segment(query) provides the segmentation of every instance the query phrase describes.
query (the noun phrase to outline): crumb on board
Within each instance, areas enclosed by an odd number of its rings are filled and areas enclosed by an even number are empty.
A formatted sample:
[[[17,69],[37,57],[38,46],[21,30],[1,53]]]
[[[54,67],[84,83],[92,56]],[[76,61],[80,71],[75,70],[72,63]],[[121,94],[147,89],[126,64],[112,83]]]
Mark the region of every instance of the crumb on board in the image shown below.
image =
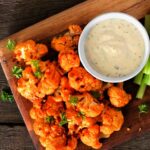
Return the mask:
[[[127,130],[128,131],[130,131],[132,129],[128,127]]]

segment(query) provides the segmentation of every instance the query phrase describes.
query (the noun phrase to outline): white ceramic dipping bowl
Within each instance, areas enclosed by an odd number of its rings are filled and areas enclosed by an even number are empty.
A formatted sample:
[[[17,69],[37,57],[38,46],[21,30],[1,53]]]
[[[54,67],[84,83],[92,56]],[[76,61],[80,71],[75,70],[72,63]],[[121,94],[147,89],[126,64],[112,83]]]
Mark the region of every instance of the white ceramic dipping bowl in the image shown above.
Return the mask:
[[[111,13],[106,13],[99,16],[90,21],[85,27],[80,37],[78,46],[79,56],[82,63],[86,70],[92,75],[96,78],[103,81],[108,82],[114,83],[121,82],[128,80],[134,77],[135,76],[142,70],[148,59],[150,51],[150,42],[149,37],[146,30],[142,24],[135,18],[127,14],[118,12],[113,12]],[[87,38],[90,31],[95,25],[99,23],[109,19],[122,19],[134,25],[139,31],[144,41],[144,43],[145,47],[143,60],[142,60],[140,65],[135,69],[135,71],[130,74],[126,75],[127,76],[113,77],[107,76],[100,72],[98,72],[93,68],[92,67],[89,63],[86,57],[85,51],[85,46],[86,38]]]

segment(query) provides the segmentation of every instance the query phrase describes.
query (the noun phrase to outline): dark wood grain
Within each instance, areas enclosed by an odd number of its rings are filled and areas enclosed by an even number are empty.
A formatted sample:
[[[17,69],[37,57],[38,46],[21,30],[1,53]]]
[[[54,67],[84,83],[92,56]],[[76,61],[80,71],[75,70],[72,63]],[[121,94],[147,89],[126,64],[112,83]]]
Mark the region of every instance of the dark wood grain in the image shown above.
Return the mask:
[[[2,102],[0,99],[0,125],[1,123],[3,124],[7,123],[6,124],[10,123],[13,124],[20,123],[24,124],[21,116],[20,113],[17,108],[15,101],[13,103],[7,102]],[[4,74],[0,65],[0,90],[4,88],[8,87],[8,84]]]
[[[1,64],[0,66],[0,83],[1,87],[3,85],[8,85],[6,78],[2,70]]]
[[[17,124],[15,123],[20,124],[24,124],[24,123],[20,114],[20,112],[19,112],[15,102],[12,103],[8,102],[0,102],[0,125],[3,124],[7,124],[11,123],[12,124]]]
[[[0,150],[34,150],[34,148],[31,140],[25,127],[23,126],[15,125],[17,126],[11,125],[1,125],[0,128]],[[150,138],[150,134],[146,133],[140,137],[138,137],[130,141],[118,146],[112,149],[115,150],[149,150],[150,144],[149,140]]]
[[[24,28],[33,24],[52,15],[53,15],[68,8],[84,1],[86,0],[41,0],[26,0],[0,0],[0,39],[1,39]]]
[[[139,137],[135,138],[130,141],[126,142],[123,144],[113,148],[112,150],[149,150],[150,148],[150,133],[147,133],[143,134]]]
[[[16,125],[17,126],[9,125],[11,126],[4,125],[2,126],[1,124],[0,129],[0,150],[33,150],[35,149],[32,144],[32,142],[29,136],[25,127],[24,126],[20,126]]]
[[[0,0],[0,37],[1,39],[6,36],[32,24],[51,15],[63,10],[78,3],[84,1],[82,0],[43,0],[42,2],[38,0],[24,1],[26,0],[16,0],[12,1],[8,0]],[[16,136],[16,138],[12,138],[15,140],[11,140],[10,145],[14,145],[12,149],[33,149],[32,143],[27,141],[29,140],[24,140],[24,136],[25,137],[29,138],[25,129],[25,127],[15,126],[10,130],[10,127],[2,125],[2,124],[11,123],[12,126],[15,122],[21,124],[21,118],[19,115],[18,111],[15,106],[15,102],[7,107],[7,103],[0,103],[4,109],[1,110],[2,115],[0,115],[0,119],[4,120],[0,122],[0,127],[7,132],[5,133],[0,130],[3,134],[0,134],[0,142],[3,141],[3,144],[0,143],[0,149],[11,149],[11,146],[7,146],[9,136],[12,135]],[[139,119],[138,117],[137,108],[139,101],[135,100],[132,105],[129,106],[131,110],[128,114],[132,115],[132,119],[127,120],[123,133],[131,136],[133,135],[130,133],[139,133],[138,132],[139,127],[142,127],[142,132],[149,129],[149,126],[145,127],[143,122],[147,119],[149,124],[149,114],[143,116]],[[148,141],[149,141],[150,134],[144,135],[142,137],[112,149],[124,150],[129,149],[133,150],[137,149],[142,150],[148,150],[150,146]],[[146,4],[140,4],[141,0],[136,0],[139,4],[127,9],[122,10],[129,13],[139,18],[141,18],[144,14],[149,12],[149,0],[144,0]],[[117,9],[117,0],[115,0],[114,5],[110,4],[106,6],[104,5],[111,0],[106,0],[101,3],[101,5],[97,5],[97,7],[104,6],[103,11],[105,12],[112,7],[112,11],[116,9],[119,11],[121,9]],[[128,133],[126,130],[127,125],[136,125],[135,122],[140,122],[140,126],[135,126],[135,128]],[[0,76],[0,83],[6,83],[5,77],[1,73]],[[127,1],[122,1],[121,7],[127,6]],[[88,6],[97,1],[91,0]],[[149,101],[149,96],[145,97],[145,101]],[[110,140],[113,145],[113,140],[111,141],[111,139],[115,138],[115,133]],[[90,14],[81,14],[86,16],[81,19],[85,19],[87,15],[92,15]],[[19,140],[21,141],[21,145],[17,146]],[[130,2],[134,5],[135,0]],[[3,118],[4,113],[7,115]],[[1,140],[3,136],[5,140]],[[104,149],[108,149],[107,145]],[[139,10],[141,11],[135,11],[135,9]],[[6,133],[10,133],[10,135],[6,134]],[[84,20],[85,22],[88,20]],[[126,135],[124,136],[126,139]],[[2,75],[2,79],[1,76]]]

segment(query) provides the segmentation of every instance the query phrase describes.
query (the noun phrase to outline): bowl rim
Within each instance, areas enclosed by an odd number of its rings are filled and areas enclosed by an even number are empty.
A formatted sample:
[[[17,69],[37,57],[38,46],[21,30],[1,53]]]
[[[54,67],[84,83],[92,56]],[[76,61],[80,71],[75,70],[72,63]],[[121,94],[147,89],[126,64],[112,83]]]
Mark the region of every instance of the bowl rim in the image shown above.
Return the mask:
[[[132,16],[129,15],[125,13],[119,12],[108,12],[110,13],[105,13],[98,16],[93,19],[86,25],[81,34],[79,39],[78,50],[79,55],[81,62],[86,70],[93,76],[98,79],[103,81],[106,82],[116,83],[125,81],[130,79],[134,77],[142,70],[146,63],[149,57],[150,53],[150,42],[148,34],[145,28],[137,19]],[[96,25],[98,23],[109,19],[122,19],[127,21],[133,24],[138,30],[142,36],[142,37],[144,41],[145,48],[144,55],[143,59],[141,63],[135,70],[135,71],[128,75],[119,77],[111,77],[105,76],[105,75],[98,72],[92,68],[90,64],[89,64],[85,55],[85,49],[84,44],[88,34],[92,27]]]

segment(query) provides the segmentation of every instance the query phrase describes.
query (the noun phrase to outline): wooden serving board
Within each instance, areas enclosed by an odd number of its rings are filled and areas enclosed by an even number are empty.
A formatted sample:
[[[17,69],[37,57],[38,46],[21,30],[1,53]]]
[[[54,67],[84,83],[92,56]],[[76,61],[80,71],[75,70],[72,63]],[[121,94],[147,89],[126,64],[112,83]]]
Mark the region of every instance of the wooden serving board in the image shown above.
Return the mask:
[[[145,14],[150,13],[150,0],[87,0],[87,1],[76,6],[44,20],[21,31],[10,36],[1,41],[0,42],[0,61],[5,74],[14,96],[17,105],[20,111],[25,123],[30,135],[37,150],[41,150],[43,149],[38,140],[38,137],[34,133],[32,126],[32,120],[29,115],[29,111],[32,106],[30,102],[23,98],[17,91],[16,79],[11,75],[11,69],[15,62],[13,61],[12,52],[8,51],[5,47],[6,47],[7,38],[16,40],[18,42],[23,41],[29,39],[33,39],[39,41],[53,36],[63,31],[71,24],[75,24],[84,25],[88,23],[91,19],[100,14],[106,12],[118,11],[125,12],[139,19],[143,17]],[[144,102],[150,103],[150,88],[147,89],[145,96],[143,100],[136,100],[133,95],[133,99],[129,105],[123,110],[125,117],[125,122],[121,130],[121,131],[115,133],[108,139],[104,140],[104,144],[103,149],[107,150],[138,135],[146,131],[150,130],[150,113],[139,116],[138,109],[137,107],[139,103]],[[126,84],[126,89],[134,95],[136,92],[137,87],[131,81],[127,81]],[[80,143],[79,142],[77,150],[88,150],[92,149]],[[127,131],[127,128],[130,128],[130,131]]]

